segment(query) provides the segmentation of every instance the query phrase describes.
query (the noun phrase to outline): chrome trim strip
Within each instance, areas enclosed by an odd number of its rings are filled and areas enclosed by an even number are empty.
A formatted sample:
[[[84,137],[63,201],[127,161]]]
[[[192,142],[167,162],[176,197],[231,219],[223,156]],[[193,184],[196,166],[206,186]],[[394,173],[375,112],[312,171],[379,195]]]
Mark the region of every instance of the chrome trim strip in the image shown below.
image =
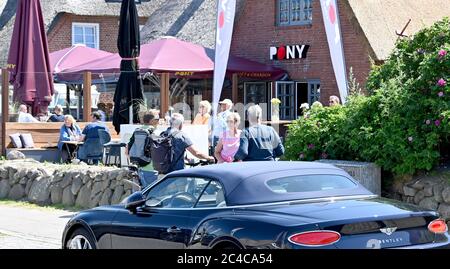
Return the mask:
[[[366,198],[377,198],[379,195],[354,195],[350,196],[345,196],[331,197],[317,198],[287,201],[268,203],[255,204],[243,205],[232,206],[218,207],[193,208],[162,208],[154,207],[155,209],[162,210],[201,210],[222,209],[233,209],[246,208],[264,206],[268,206],[285,205],[283,204],[289,205],[293,203],[298,204],[314,203],[323,202],[333,202],[339,200],[361,199]],[[152,208],[151,206],[147,208]]]

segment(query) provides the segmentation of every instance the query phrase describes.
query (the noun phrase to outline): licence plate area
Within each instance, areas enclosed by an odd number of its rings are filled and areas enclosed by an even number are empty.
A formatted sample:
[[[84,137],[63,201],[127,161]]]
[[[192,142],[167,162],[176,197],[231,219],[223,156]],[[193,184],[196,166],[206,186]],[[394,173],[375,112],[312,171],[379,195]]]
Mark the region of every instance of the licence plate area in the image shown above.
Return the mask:
[[[392,234],[388,235],[381,233],[375,233],[344,236],[335,246],[340,249],[377,249],[392,248],[404,246],[411,245],[410,233],[404,231],[400,231]]]

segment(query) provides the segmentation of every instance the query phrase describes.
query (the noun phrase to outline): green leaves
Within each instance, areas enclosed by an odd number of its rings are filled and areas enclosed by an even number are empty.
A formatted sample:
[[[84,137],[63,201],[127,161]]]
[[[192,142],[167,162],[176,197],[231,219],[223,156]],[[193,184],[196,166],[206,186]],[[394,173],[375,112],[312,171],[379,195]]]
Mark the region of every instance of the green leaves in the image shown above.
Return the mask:
[[[325,157],[334,159],[368,161],[381,165],[383,169],[399,175],[412,174],[420,170],[430,170],[438,163],[440,156],[439,151],[441,147],[449,146],[450,136],[450,21],[447,17],[430,28],[422,30],[411,39],[403,39],[398,41],[395,49],[387,61],[381,66],[374,66],[367,81],[366,89],[371,95],[367,97],[356,94],[350,96],[346,106],[330,107],[314,107],[309,112],[309,118],[301,118],[290,125],[286,143],[287,152],[286,158],[290,160],[315,160]],[[437,82],[441,79],[447,82],[443,87]]]

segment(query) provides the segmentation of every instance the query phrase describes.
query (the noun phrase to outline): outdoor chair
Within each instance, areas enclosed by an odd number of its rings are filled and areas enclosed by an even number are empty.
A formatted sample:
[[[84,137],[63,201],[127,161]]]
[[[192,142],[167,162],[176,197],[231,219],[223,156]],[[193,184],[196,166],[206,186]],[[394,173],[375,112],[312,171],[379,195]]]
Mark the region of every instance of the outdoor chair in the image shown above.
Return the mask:
[[[111,137],[109,133],[107,131],[103,130],[99,130],[99,135],[101,142],[103,146],[104,165],[109,166],[115,165],[120,167],[122,162],[121,155],[121,148],[125,147],[127,145],[124,143],[115,143],[111,142]]]

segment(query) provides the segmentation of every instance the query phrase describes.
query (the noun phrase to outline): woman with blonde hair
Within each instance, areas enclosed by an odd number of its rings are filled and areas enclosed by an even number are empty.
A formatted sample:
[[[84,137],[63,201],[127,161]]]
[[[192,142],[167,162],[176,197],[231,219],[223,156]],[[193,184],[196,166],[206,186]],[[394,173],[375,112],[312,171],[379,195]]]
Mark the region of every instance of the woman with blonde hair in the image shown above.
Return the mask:
[[[60,135],[58,145],[58,147],[61,153],[62,160],[65,162],[70,162],[72,154],[73,154],[77,146],[70,144],[65,145],[64,141],[78,141],[81,136],[82,132],[80,127],[76,123],[75,119],[70,115],[65,115],[64,118],[64,123],[60,130]]]
[[[234,162],[234,157],[239,148],[241,131],[238,128],[240,124],[241,119],[239,113],[232,113],[226,118],[227,127],[227,131],[225,131],[220,139],[215,149],[215,156],[219,163],[230,162]]]
[[[204,125],[208,124],[209,118],[210,120],[211,105],[208,101],[204,100],[199,103],[199,111],[195,117],[193,123],[191,124],[196,125]]]

